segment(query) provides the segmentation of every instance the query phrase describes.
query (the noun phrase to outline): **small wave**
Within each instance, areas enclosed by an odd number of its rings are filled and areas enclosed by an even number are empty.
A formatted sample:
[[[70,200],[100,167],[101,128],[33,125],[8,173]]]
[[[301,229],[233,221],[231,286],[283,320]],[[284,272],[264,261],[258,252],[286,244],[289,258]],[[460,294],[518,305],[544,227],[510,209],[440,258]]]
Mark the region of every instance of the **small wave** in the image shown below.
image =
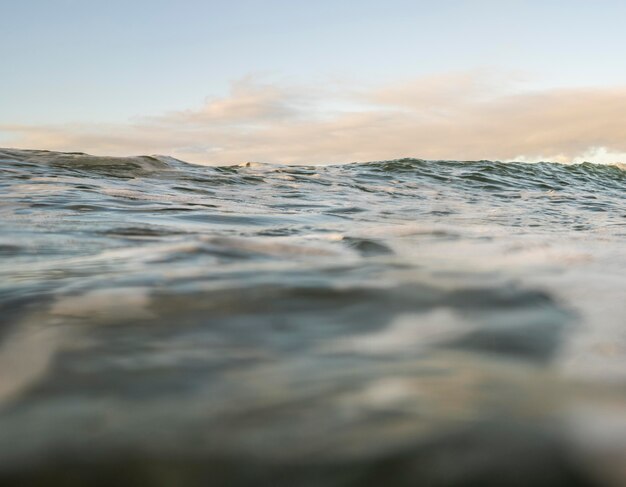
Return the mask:
[[[39,150],[0,149],[0,161],[7,162],[27,163],[71,170],[82,170],[112,176],[128,176],[143,175],[172,168],[172,162],[177,160],[166,157],[152,156],[119,157],[95,156],[79,152],[58,152]]]

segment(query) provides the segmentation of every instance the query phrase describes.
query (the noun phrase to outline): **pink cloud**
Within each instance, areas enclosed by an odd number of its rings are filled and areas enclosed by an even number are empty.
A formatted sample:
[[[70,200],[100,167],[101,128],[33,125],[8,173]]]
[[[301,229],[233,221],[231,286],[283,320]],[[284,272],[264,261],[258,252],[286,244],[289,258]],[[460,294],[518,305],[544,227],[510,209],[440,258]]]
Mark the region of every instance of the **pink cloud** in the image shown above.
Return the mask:
[[[367,89],[316,88],[262,84],[249,78],[233,84],[229,96],[210,99],[200,108],[163,114],[121,124],[104,124],[49,126],[0,126],[9,137],[9,145],[25,148],[84,151],[99,154],[121,155],[158,153],[206,164],[227,164],[250,160],[285,163],[321,163],[377,160],[408,156],[435,159],[543,159],[572,160],[603,151],[605,155],[626,153],[626,87],[602,88],[575,88],[532,91],[520,89],[515,79],[491,73],[472,72],[420,78],[404,83]]]

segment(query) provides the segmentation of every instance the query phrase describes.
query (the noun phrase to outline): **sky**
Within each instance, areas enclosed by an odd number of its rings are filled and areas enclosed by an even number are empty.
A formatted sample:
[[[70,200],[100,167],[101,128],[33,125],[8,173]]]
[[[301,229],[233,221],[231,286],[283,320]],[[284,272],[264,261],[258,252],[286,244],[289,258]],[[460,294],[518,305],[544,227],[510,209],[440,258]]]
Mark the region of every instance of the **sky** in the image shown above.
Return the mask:
[[[252,161],[283,163],[330,163],[414,157],[442,159],[543,160],[617,162],[626,160],[626,35],[623,30],[626,2],[609,0],[422,0],[318,0],[314,2],[275,0],[0,0],[0,146],[89,152],[100,155],[163,154],[202,164],[225,164]]]

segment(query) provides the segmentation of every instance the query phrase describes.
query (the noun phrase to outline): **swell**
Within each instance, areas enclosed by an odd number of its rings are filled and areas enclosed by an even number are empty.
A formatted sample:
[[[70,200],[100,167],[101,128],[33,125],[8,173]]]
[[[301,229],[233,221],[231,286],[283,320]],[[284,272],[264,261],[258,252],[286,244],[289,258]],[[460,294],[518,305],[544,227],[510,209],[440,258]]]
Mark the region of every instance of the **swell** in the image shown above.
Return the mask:
[[[205,166],[182,161],[171,156],[157,155],[145,155],[120,157],[106,156],[97,156],[81,152],[66,152],[42,150],[7,148],[0,148],[0,160],[4,162],[29,162],[57,167],[95,169],[109,167],[126,167],[132,170],[140,168],[157,170],[180,166],[204,167],[219,168],[236,172],[240,169],[253,169],[278,170],[285,167],[307,168],[340,167],[368,168],[375,171],[392,173],[411,172],[425,170],[434,165],[443,167],[468,166],[482,169],[489,172],[509,173],[516,170],[534,172],[534,168],[538,168],[539,172],[545,172],[547,168],[555,171],[559,170],[589,174],[618,174],[625,178],[626,168],[625,163],[598,164],[591,162],[572,164],[545,161],[537,163],[517,162],[513,161],[509,162],[485,160],[476,161],[430,160],[415,158],[406,158],[365,162],[324,165],[287,165],[253,162],[221,166]]]
[[[170,158],[155,156],[116,157],[96,156],[80,152],[59,152],[40,150],[0,149],[0,163],[18,165],[35,165],[72,171],[85,171],[97,173],[104,175],[123,177],[130,177],[138,175],[144,175],[160,171],[171,169],[175,160]]]
[[[330,186],[334,184],[354,185],[365,191],[378,192],[367,183],[375,180],[378,185],[412,183],[421,181],[479,191],[500,192],[525,190],[558,191],[575,189],[621,194],[626,186],[626,166],[622,164],[607,165],[590,163],[570,164],[547,162],[535,163],[488,161],[447,161],[406,158],[402,159],[333,165],[281,165],[257,163],[246,163],[229,166],[201,166],[160,155],[125,157],[95,156],[79,152],[57,152],[40,150],[0,149],[0,169],[11,172],[18,170],[17,178],[26,179],[39,172],[49,175],[54,169],[68,175],[87,177],[97,176],[126,179],[149,177],[176,179],[183,183],[177,189],[185,191],[184,183],[191,183],[194,191],[204,184],[214,186],[223,184],[252,185],[279,180]]]

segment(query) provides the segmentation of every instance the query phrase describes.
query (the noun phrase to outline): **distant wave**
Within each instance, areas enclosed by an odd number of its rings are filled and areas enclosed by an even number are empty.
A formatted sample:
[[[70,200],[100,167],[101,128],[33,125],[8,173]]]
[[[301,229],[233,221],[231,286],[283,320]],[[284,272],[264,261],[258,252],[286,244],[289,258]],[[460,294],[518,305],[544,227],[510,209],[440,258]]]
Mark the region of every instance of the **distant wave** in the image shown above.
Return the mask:
[[[488,190],[504,190],[514,188],[531,188],[555,190],[568,186],[584,188],[593,187],[601,191],[622,191],[626,182],[626,164],[596,164],[587,162],[579,164],[567,164],[550,162],[528,163],[524,162],[478,161],[440,161],[409,158],[381,161],[327,165],[284,165],[248,162],[229,166],[202,166],[161,155],[121,157],[95,156],[79,152],[59,152],[39,150],[0,149],[0,162],[5,164],[40,165],[62,170],[91,172],[106,176],[131,178],[166,172],[173,172],[203,175],[215,174],[223,178],[231,174],[231,182],[236,182],[236,175],[240,175],[240,182],[248,184],[252,181],[251,171],[257,173],[255,177],[262,179],[290,171],[308,171],[319,176],[326,175],[338,178],[369,174],[373,176],[386,174],[425,180]]]

